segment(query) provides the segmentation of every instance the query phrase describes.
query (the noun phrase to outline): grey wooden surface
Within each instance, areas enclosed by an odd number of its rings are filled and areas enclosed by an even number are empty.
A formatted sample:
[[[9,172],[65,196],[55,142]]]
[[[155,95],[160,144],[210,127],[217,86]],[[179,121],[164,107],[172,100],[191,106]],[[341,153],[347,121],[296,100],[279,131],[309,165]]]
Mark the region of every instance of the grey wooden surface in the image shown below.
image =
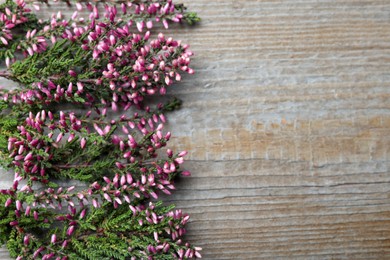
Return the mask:
[[[390,48],[390,1],[358,0],[341,1],[293,0],[213,0],[184,1],[190,9],[199,13],[203,20],[198,27],[177,29],[171,34],[190,44],[195,54],[193,65],[197,72],[195,76],[185,78],[183,84],[172,88],[169,93],[184,100],[183,109],[170,115],[170,127],[174,136],[171,148],[189,150],[189,160],[184,166],[193,172],[193,177],[179,180],[177,192],[167,199],[192,215],[187,239],[203,248],[204,259],[390,259]],[[0,259],[6,259],[4,251],[0,251]]]

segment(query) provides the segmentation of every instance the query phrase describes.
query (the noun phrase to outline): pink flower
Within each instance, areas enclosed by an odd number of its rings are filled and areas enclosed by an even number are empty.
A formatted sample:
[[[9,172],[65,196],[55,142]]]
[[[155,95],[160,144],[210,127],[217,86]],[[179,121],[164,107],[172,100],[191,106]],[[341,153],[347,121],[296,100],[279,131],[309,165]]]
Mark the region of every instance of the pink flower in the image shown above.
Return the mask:
[[[7,207],[11,205],[12,201],[12,199],[10,198],[8,198],[5,203],[5,207]]]
[[[142,31],[144,27],[144,22],[137,22],[136,25],[139,32],[143,32]]]
[[[1,42],[5,45],[8,45],[8,42],[4,37],[0,36],[0,38]]]
[[[110,196],[106,193],[104,193],[103,196],[108,202],[112,202],[112,200]]]
[[[68,244],[68,241],[66,240],[65,239],[61,246],[62,248],[66,248]]]
[[[56,243],[56,234],[52,234],[51,239],[51,243],[54,244]]]
[[[99,206],[99,205],[96,199],[94,199],[93,198],[92,203],[95,208],[98,208]]]
[[[71,236],[73,234],[75,227],[73,224],[72,226],[71,226],[67,229],[67,233],[66,231],[67,236]]]
[[[25,235],[23,239],[23,242],[25,246],[28,246],[30,241],[30,239],[29,235]]]
[[[180,173],[184,176],[189,176],[192,174],[188,171],[184,171]]]
[[[185,160],[181,157],[177,157],[174,161],[179,164],[182,164],[184,161]]]
[[[168,23],[166,19],[163,19],[162,24],[163,22],[163,26],[166,28],[164,29],[168,29],[169,25],[168,27]]]
[[[80,142],[80,146],[83,150],[85,148],[86,144],[86,139],[83,137]]]
[[[25,216],[29,216],[30,215],[31,207],[29,206],[27,206],[25,212]]]
[[[20,223],[19,222],[15,220],[16,221],[12,221],[8,224],[11,226],[16,226]]]
[[[83,8],[82,4],[80,3],[76,3],[76,7],[78,11],[81,11]]]
[[[80,219],[83,219],[85,217],[87,209],[83,209],[80,214]]]
[[[18,211],[22,209],[22,204],[18,199],[16,202],[16,208]]]

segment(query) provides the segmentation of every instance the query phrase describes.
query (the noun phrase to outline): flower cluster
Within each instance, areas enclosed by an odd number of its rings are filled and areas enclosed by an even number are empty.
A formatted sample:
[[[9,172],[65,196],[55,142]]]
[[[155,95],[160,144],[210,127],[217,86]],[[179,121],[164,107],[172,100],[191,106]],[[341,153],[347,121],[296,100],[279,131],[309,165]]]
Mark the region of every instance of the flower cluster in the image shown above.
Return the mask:
[[[0,58],[4,58],[8,68],[0,75],[19,83],[21,87],[10,90],[0,89],[0,157],[3,166],[14,171],[15,175],[12,187],[0,191],[0,244],[6,244],[12,256],[18,259],[42,258],[47,259],[133,259],[199,258],[201,249],[182,240],[189,216],[171,206],[165,207],[159,199],[160,194],[170,195],[175,188],[174,180],[179,175],[189,176],[189,172],[180,169],[187,151],[175,153],[169,149],[165,148],[171,136],[171,132],[164,132],[166,113],[180,106],[180,101],[176,99],[155,105],[147,105],[149,95],[166,94],[167,87],[181,80],[182,73],[193,74],[194,70],[190,66],[190,58],[193,54],[187,45],[159,33],[154,40],[150,31],[143,32],[145,26],[150,30],[155,22],[162,22],[167,29],[169,21],[177,22],[186,21],[190,23],[197,21],[196,15],[186,13],[183,5],[174,4],[171,0],[151,1],[129,1],[118,6],[106,4],[102,15],[96,5],[88,3],[76,3],[77,10],[68,21],[60,13],[53,15],[47,22],[38,20],[23,0],[14,1],[8,0],[0,8]],[[80,18],[77,12],[84,8],[90,12],[88,19]],[[79,185],[73,186],[66,185],[70,179]]]
[[[114,110],[121,106],[127,109],[134,104],[138,104],[143,101],[144,97],[158,93],[165,94],[167,87],[180,80],[182,73],[194,74],[194,70],[190,66],[190,57],[194,54],[189,50],[189,46],[159,33],[156,39],[150,40],[150,30],[143,35],[134,33],[131,26],[127,24],[122,25],[122,19],[113,8],[107,8],[108,17],[101,21],[95,18],[100,16],[96,14],[86,26],[78,27],[73,25],[68,21],[63,20],[60,27],[54,20],[54,27],[50,29],[44,28],[37,33],[28,31],[29,36],[47,34],[48,30],[53,33],[58,28],[65,32],[58,38],[55,37],[53,47],[46,49],[47,44],[42,42],[40,46],[46,47],[26,48],[32,51],[32,55],[37,50],[46,50],[39,58],[48,64],[43,68],[41,63],[35,62],[36,58],[31,56],[12,66],[12,74],[6,73],[0,74],[11,79],[16,80],[30,86],[26,89],[18,90],[3,94],[2,99],[7,102],[18,103],[42,103],[70,101],[90,105],[100,103],[109,106]],[[77,52],[77,60],[73,57]]]
[[[100,16],[98,7],[88,2],[84,3],[76,3],[77,10],[75,11],[70,20],[65,20],[60,12],[53,14],[49,21],[41,21],[31,14],[31,9],[27,8],[24,0],[19,0],[15,2],[8,0],[6,3],[0,6],[0,27],[2,28],[0,34],[0,48],[4,49],[0,53],[0,58],[5,58],[8,67],[11,62],[15,62],[15,51],[21,51],[26,56],[45,51],[49,43],[54,44],[58,38],[65,38],[73,41],[81,37],[88,28],[97,25],[93,22],[99,20]],[[170,22],[180,23],[184,21],[190,24],[196,23],[200,20],[195,13],[187,12],[185,6],[181,4],[176,4],[171,0],[144,1],[130,0],[120,5],[120,15],[116,6],[105,5],[104,19],[113,23],[117,17],[120,16],[119,23],[133,28],[134,24],[139,32],[143,32],[145,28],[149,30],[153,27],[153,22],[161,22],[167,29]],[[80,17],[79,12],[83,10],[84,4],[89,14],[88,18],[84,17]],[[99,22],[98,26],[105,23]],[[47,3],[47,0],[40,1]],[[39,6],[34,5],[38,10]]]

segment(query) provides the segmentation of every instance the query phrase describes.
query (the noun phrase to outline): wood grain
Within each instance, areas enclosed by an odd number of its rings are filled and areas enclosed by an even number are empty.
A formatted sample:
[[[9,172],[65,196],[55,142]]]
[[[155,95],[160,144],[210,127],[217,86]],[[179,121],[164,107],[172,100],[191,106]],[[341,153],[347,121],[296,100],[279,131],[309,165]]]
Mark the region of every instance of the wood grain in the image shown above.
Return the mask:
[[[390,2],[382,0],[319,1],[313,0],[271,0],[267,1],[239,0],[190,1],[182,1],[204,19],[196,28],[173,26],[172,35],[190,44],[195,54],[193,65],[198,74],[184,78],[183,84],[172,88],[169,93],[184,100],[183,109],[170,115],[169,129],[174,135],[172,148],[190,150],[186,168],[192,171],[192,177],[180,180],[173,196],[165,198],[192,215],[186,239],[203,248],[204,259],[390,259]],[[0,258],[5,255],[0,249]]]

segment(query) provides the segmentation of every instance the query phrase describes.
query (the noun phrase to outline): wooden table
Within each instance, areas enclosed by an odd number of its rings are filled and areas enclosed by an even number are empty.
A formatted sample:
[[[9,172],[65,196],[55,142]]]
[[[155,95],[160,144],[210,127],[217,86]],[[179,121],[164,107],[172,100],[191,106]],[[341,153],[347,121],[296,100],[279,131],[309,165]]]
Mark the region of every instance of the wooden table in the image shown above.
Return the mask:
[[[192,64],[198,74],[184,79],[183,84],[171,88],[169,95],[175,95],[184,101],[183,109],[170,115],[170,127],[174,137],[171,147],[190,151],[185,168],[192,170],[192,177],[180,180],[177,191],[167,199],[191,215],[187,239],[202,247],[204,259],[390,259],[390,1],[380,0],[319,1],[315,0],[212,0],[185,1],[189,9],[197,12],[204,20],[196,27],[175,28],[172,35],[190,44],[196,54]]]

